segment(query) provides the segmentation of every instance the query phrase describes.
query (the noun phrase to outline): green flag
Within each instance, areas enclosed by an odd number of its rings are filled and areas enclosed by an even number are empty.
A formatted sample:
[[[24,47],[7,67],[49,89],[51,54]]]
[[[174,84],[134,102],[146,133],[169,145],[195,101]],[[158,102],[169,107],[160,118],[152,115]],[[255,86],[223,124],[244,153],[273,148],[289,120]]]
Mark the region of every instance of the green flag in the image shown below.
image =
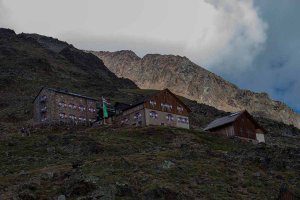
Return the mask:
[[[103,101],[103,118],[107,118],[108,116],[107,107],[105,103]]]

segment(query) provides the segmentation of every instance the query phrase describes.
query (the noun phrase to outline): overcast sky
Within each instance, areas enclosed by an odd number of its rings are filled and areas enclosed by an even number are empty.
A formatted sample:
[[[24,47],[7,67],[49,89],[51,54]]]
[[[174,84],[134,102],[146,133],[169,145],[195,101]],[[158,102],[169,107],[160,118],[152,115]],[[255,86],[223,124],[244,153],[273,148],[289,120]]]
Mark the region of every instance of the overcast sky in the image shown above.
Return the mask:
[[[150,53],[173,54],[186,56],[199,65],[212,71],[243,88],[260,92],[264,91],[269,93],[273,98],[284,102],[300,112],[300,21],[300,0],[25,0],[0,0],[0,26],[14,29],[18,33],[22,32],[35,33],[56,37],[71,43],[78,48],[96,50],[107,50],[112,51],[126,49],[134,50],[140,57]]]

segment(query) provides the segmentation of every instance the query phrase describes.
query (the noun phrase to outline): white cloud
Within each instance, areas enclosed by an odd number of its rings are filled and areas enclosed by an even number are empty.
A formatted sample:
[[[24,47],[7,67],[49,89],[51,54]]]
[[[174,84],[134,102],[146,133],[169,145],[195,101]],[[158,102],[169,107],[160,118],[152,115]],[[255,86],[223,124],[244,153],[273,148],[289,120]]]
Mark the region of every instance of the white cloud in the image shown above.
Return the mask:
[[[197,63],[209,66],[227,68],[235,66],[242,68],[249,66],[264,44],[266,26],[257,14],[257,9],[253,5],[252,0],[233,0],[229,1],[213,0],[140,0],[58,0],[45,1],[37,0],[4,0],[5,5],[10,8],[16,30],[20,32],[34,32],[59,37],[72,43],[80,48],[89,48],[101,50],[109,50],[130,49],[135,51],[142,56],[147,53],[177,54],[187,56]],[[98,42],[104,43],[107,49],[102,49]],[[108,42],[112,42],[109,46]]]
[[[10,25],[9,21],[11,20],[9,19],[10,15],[9,16],[8,10],[6,6],[4,6],[3,0],[0,0],[0,26],[5,27],[9,27]]]

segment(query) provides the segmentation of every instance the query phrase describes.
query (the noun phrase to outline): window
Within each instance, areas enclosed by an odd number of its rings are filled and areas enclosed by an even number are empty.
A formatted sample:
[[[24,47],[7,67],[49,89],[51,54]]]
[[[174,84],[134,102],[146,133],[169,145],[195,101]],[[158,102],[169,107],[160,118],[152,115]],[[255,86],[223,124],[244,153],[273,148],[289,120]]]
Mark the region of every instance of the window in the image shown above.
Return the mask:
[[[150,118],[156,119],[158,116],[158,115],[155,111],[151,111],[149,114]]]
[[[81,117],[78,118],[78,120],[82,122],[86,121],[86,118],[81,116]]]
[[[172,110],[172,105],[165,103],[161,103],[161,106],[162,110],[170,110],[168,111]]]
[[[64,113],[59,113],[59,117],[62,119],[67,118],[67,115]]]
[[[46,116],[42,118],[41,121],[43,122],[47,120]]]
[[[177,106],[177,111],[180,113],[184,112],[183,111],[183,107],[179,106]]]
[[[156,101],[150,100],[150,103],[151,107],[155,107],[156,105]]]
[[[42,108],[41,111],[43,113],[47,112],[47,107],[46,106]]]
[[[47,96],[45,95],[44,95],[40,98],[40,102],[45,102],[47,100]]]
[[[78,119],[73,115],[69,115],[69,119],[74,120]]]
[[[188,124],[189,124],[189,119],[187,118],[185,118],[185,123]]]
[[[134,119],[139,121],[140,119],[141,121],[142,114],[139,112],[137,112],[136,114],[135,112]]]
[[[67,104],[62,101],[61,100],[58,104],[58,106],[64,108],[68,106]]]
[[[189,124],[189,122],[188,118],[180,117],[179,116],[178,121],[179,123],[188,124]]]
[[[89,110],[89,112],[95,113],[96,111],[96,109],[90,107],[88,110]]]
[[[127,123],[128,122],[128,118],[123,118],[121,122],[123,125],[123,123]]]
[[[167,120],[170,121],[174,121],[174,118],[172,114],[168,114],[166,117]]]
[[[81,111],[85,111],[86,109],[83,105],[79,105],[81,106],[78,106],[78,109]]]
[[[162,110],[165,110],[166,107],[164,103],[161,103],[161,106]]]

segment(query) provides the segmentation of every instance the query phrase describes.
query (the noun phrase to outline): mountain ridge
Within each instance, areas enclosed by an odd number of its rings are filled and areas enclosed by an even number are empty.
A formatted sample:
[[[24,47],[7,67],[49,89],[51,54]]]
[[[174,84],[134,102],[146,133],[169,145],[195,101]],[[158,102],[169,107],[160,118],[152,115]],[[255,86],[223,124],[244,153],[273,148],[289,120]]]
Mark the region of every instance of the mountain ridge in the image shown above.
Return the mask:
[[[115,51],[117,52],[99,51],[87,51],[99,57],[109,69],[119,77],[128,78],[134,82],[142,89],[159,89],[170,88],[170,90],[178,95],[209,105],[228,112],[233,112],[245,109],[249,110],[254,116],[265,117],[278,121],[293,125],[300,128],[300,115],[295,112],[285,104],[279,101],[272,100],[267,93],[258,93],[242,89],[219,76],[197,65],[185,57],[172,55],[148,54],[141,58],[130,50]]]
[[[67,88],[77,93],[88,94],[97,98],[102,95],[112,96],[117,95],[119,89],[123,89],[130,88],[137,89],[136,85],[128,79],[119,78],[106,67],[102,61],[92,54],[86,53],[65,42],[60,41],[57,39],[36,34],[16,34],[13,30],[0,28],[0,121],[13,122],[17,123],[31,119],[32,111],[32,100],[39,90],[44,86],[56,88]]]

